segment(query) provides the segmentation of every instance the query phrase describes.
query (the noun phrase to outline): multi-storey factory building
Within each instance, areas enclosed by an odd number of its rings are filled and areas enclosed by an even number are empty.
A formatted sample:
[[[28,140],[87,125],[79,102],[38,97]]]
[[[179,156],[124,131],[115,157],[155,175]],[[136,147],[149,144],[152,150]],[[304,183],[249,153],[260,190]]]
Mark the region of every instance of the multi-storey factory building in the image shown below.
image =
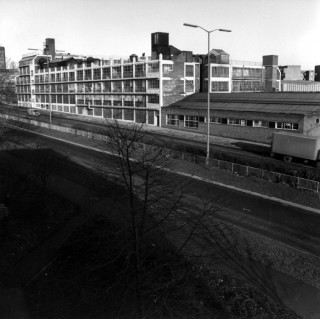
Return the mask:
[[[126,59],[109,59],[57,53],[55,49],[55,39],[46,39],[44,52],[33,51],[23,56],[19,63],[20,74],[17,81],[18,106],[32,107],[60,112],[91,116],[103,117],[148,124],[159,125],[161,108],[199,90],[199,63],[194,61],[192,52],[181,51],[168,44],[169,37],[167,33],[153,33],[152,38],[152,57],[132,55]]]

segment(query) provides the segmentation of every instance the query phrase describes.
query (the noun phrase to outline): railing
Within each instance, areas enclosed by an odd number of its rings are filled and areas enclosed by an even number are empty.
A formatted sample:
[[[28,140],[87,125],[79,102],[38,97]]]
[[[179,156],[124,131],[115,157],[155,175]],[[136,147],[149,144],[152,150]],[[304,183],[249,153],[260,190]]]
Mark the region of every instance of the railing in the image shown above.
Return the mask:
[[[250,177],[254,177],[276,183],[282,183],[294,188],[302,189],[319,193],[320,191],[320,186],[318,181],[303,178],[265,170],[235,163],[211,158],[209,162],[209,169],[222,169],[241,176]],[[4,118],[8,120],[13,120],[28,123],[39,126],[69,133],[76,135],[85,136],[97,140],[105,140],[106,136],[100,134],[72,128],[64,127],[47,123],[45,123],[0,113],[0,118]],[[205,156],[201,156],[190,153],[164,148],[160,148],[156,146],[142,144],[136,146],[143,148],[148,148],[151,150],[161,150],[162,154],[171,159],[180,160],[200,165],[205,165],[206,160]],[[23,103],[23,106],[30,107],[29,103]],[[80,100],[78,100],[79,105]]]
[[[262,67],[262,62],[248,61],[235,60],[231,60],[230,63],[233,66],[258,66]]]

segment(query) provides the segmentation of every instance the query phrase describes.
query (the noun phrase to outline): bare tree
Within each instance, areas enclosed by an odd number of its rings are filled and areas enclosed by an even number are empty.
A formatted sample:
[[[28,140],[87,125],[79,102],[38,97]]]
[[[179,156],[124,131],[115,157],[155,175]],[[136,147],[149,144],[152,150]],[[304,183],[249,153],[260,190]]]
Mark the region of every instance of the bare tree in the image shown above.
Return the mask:
[[[0,69],[0,103],[17,103],[17,98],[15,90],[15,79],[18,74],[18,70],[17,65],[15,62],[10,59],[6,58],[6,69]]]
[[[107,149],[117,156],[118,170],[127,192],[121,198],[127,206],[127,212],[125,216],[131,236],[130,245],[128,252],[133,258],[133,266],[135,294],[137,311],[137,318],[145,318],[152,307],[155,312],[155,304],[160,305],[159,301],[164,295],[168,296],[175,286],[182,285],[190,269],[180,260],[179,268],[174,260],[188,251],[193,263],[209,256],[212,262],[228,264],[234,273],[240,272],[243,279],[253,285],[276,301],[280,302],[275,290],[268,268],[262,267],[250,260],[245,266],[237,251],[236,236],[230,226],[215,218],[215,213],[220,209],[217,205],[210,202],[202,203],[201,208],[196,211],[186,206],[184,199],[184,184],[174,180],[168,168],[170,163],[163,149],[142,143],[146,134],[142,125],[122,126],[116,121],[112,122],[108,121],[106,125],[106,138],[104,144]],[[156,258],[150,258],[150,242],[157,246],[153,239],[160,235],[164,237],[173,244],[171,259],[162,260],[163,264],[159,263]],[[172,275],[159,280],[165,268]],[[169,303],[168,299],[156,310],[163,311]],[[158,301],[150,306],[150,298],[145,297],[151,295]],[[152,259],[153,266],[149,266]],[[249,257],[251,252],[247,251]]]

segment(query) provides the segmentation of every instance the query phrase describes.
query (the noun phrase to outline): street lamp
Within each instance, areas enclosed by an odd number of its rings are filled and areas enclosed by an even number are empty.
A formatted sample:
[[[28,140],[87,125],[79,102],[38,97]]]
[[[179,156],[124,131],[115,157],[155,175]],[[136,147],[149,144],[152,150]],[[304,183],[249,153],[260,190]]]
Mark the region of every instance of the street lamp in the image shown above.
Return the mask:
[[[206,163],[207,167],[209,165],[210,151],[210,85],[209,81],[210,73],[210,59],[209,61],[210,53],[210,34],[215,31],[227,32],[231,32],[231,30],[227,29],[216,29],[209,31],[200,26],[186,23],[182,24],[187,27],[200,28],[206,32],[207,32],[208,36],[208,62],[207,60],[208,66],[208,73],[207,77],[208,81],[208,96],[207,101],[208,99],[207,116],[207,150]]]
[[[281,92],[281,69],[280,71],[279,67],[277,67],[277,71],[279,72],[279,92]]]

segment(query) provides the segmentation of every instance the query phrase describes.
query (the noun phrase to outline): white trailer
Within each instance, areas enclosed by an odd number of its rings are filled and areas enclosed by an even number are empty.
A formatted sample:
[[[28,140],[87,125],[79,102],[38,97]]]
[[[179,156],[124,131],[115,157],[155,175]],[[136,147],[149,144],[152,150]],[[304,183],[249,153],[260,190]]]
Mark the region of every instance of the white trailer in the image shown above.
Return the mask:
[[[313,162],[320,169],[320,137],[314,136],[308,136],[299,134],[295,134],[280,132],[274,132],[273,136],[271,156],[280,155],[282,156],[285,162],[291,162],[293,158],[298,158],[303,160],[306,162]]]

